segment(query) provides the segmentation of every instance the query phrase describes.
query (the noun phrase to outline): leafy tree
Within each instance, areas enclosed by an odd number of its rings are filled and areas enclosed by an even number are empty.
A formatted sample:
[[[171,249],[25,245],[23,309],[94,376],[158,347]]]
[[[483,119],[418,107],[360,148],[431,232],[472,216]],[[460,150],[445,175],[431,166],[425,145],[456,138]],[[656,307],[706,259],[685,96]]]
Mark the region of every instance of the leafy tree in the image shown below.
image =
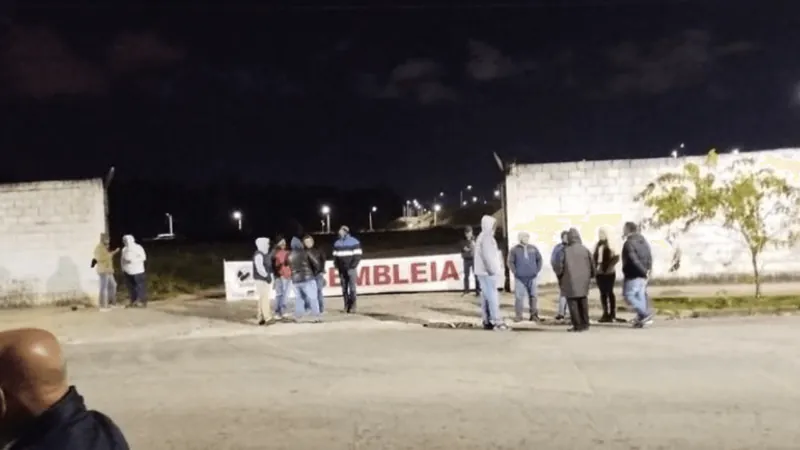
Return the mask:
[[[798,239],[798,226],[800,215],[800,190],[770,168],[760,168],[752,157],[739,159],[724,170],[718,168],[719,155],[712,149],[708,154],[704,164],[687,163],[680,171],[660,175],[634,198],[653,210],[652,217],[646,221],[646,225],[656,227],[679,225],[684,232],[700,222],[721,221],[724,227],[734,231],[742,238],[750,253],[754,280],[756,298],[761,296],[760,258],[765,248],[793,245]]]

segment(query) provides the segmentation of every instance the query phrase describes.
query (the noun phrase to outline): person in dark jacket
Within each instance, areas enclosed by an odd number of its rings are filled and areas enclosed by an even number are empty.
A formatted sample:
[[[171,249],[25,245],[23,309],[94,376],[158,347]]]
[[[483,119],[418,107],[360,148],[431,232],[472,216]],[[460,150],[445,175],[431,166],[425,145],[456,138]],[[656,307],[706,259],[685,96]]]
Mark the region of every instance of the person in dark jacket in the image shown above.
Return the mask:
[[[87,408],[83,399],[74,386],[69,386],[66,375],[65,362],[59,342],[50,332],[39,329],[18,329],[0,332],[0,447],[12,450],[128,450],[129,446],[119,427],[108,417],[101,413]]]
[[[568,229],[567,244],[564,250],[564,257],[557,265],[556,272],[558,276],[561,294],[566,297],[570,311],[572,326],[569,331],[581,332],[589,329],[588,298],[591,281],[596,275],[592,254],[583,244],[579,232],[574,228]]]
[[[283,320],[286,313],[287,298],[291,289],[291,268],[288,261],[289,251],[286,247],[286,239],[279,235],[276,240],[276,245],[271,254],[270,260],[274,275],[275,297],[274,314],[276,320]]]
[[[324,313],[324,299],[323,290],[326,285],[325,274],[325,268],[326,260],[324,252],[320,249],[314,246],[315,242],[312,236],[306,235],[303,240],[303,243],[309,253],[318,261],[319,265],[315,274],[317,289],[317,296],[320,314]]]
[[[526,232],[519,232],[519,244],[515,245],[509,252],[507,262],[509,270],[514,276],[515,316],[516,321],[523,320],[524,305],[527,299],[530,314],[529,321],[539,321],[537,291],[537,278],[542,266],[542,257],[537,247],[529,243],[530,235]]]
[[[640,233],[636,224],[632,222],[626,222],[623,228],[625,241],[621,252],[622,270],[624,278],[623,287],[623,294],[626,301],[636,311],[636,317],[633,321],[633,327],[640,328],[652,324],[653,314],[650,310],[646,291],[648,279],[652,268],[652,256],[650,247],[648,242]]]
[[[463,290],[462,295],[467,295],[470,290],[470,274],[473,274],[475,289],[475,296],[480,296],[480,287],[478,281],[477,275],[474,274],[474,262],[475,240],[472,227],[468,226],[465,229],[465,236],[461,243],[461,248],[460,248],[463,264]]]
[[[299,321],[306,315],[306,306],[308,306],[309,312],[314,322],[318,322],[320,313],[317,295],[317,286],[316,279],[317,275],[320,270],[320,263],[314,254],[308,250],[300,239],[293,237],[290,244],[291,250],[288,257],[288,263],[291,270],[291,279],[296,293],[295,304],[295,320]]]
[[[593,253],[593,260],[597,271],[596,281],[600,294],[603,315],[598,322],[605,323],[614,322],[616,319],[616,298],[614,292],[614,286],[616,278],[616,266],[619,261],[619,255],[614,251],[609,242],[606,230],[601,229],[598,234],[598,240]]]
[[[565,230],[560,233],[560,241],[553,249],[550,262],[554,272],[560,260],[563,260],[564,250],[567,244],[567,238],[568,232]],[[567,301],[565,297],[559,294],[557,312],[554,319],[557,321],[565,320],[569,314],[568,313]],[[558,272],[555,272],[557,279],[558,277]]]
[[[362,257],[362,250],[360,242],[350,234],[350,229],[346,226],[342,226],[339,231],[339,239],[334,243],[333,250],[334,266],[338,272],[343,293],[344,307],[345,312],[349,314],[356,312],[356,304],[357,296],[356,289],[358,273],[358,266]]]

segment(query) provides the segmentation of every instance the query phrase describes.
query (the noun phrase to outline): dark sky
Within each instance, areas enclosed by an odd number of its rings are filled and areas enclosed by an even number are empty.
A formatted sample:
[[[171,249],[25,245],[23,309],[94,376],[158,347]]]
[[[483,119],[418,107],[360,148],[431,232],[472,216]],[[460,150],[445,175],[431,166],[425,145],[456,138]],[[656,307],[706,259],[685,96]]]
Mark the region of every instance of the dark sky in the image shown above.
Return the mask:
[[[194,2],[192,7],[166,1],[157,9],[99,0],[91,7],[67,0],[47,4],[28,0],[24,8],[6,9],[2,39],[2,131],[0,140],[6,160],[0,171],[28,178],[97,175],[115,164],[118,174],[200,180],[233,176],[251,180],[358,187],[386,183],[404,195],[421,196],[440,190],[452,192],[469,183],[488,191],[497,174],[490,152],[526,162],[664,156],[683,141],[688,153],[703,153],[711,147],[757,149],[796,145],[800,136],[800,1],[726,0],[587,0],[483,2],[404,2],[398,7],[374,6],[381,2],[315,4],[285,8],[274,2]]]

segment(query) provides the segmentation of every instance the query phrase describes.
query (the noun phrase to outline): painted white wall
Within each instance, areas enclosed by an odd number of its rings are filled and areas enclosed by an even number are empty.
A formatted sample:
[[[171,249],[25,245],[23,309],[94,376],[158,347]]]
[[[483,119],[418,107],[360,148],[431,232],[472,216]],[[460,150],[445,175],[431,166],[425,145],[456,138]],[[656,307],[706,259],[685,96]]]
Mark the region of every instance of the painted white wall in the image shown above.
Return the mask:
[[[648,211],[632,199],[662,172],[679,170],[686,162],[703,163],[704,157],[664,158],[516,165],[507,178],[507,190],[509,245],[515,245],[518,231],[527,231],[548,262],[540,277],[541,284],[555,282],[555,277],[549,265],[550,253],[558,241],[561,231],[573,227],[579,230],[587,247],[593,249],[599,228],[606,227],[611,237],[617,240],[614,244],[618,251],[621,245],[622,224],[627,221],[639,222],[647,217]],[[752,273],[749,253],[737,235],[715,223],[699,225],[685,234],[678,234],[671,243],[668,238],[670,230],[647,230],[644,234],[651,244],[654,258],[654,278],[689,278]],[[725,167],[738,158],[755,158],[760,167],[769,167],[791,180],[793,184],[800,186],[800,149],[784,149],[768,151],[749,152],[738,155],[720,154],[719,167]],[[800,246],[789,249],[768,249],[762,259],[764,273],[800,273]],[[680,247],[682,254],[680,270],[669,273],[675,247]]]
[[[74,181],[54,181],[0,185],[0,306],[13,305],[45,305],[74,300],[88,300],[97,303],[98,282],[96,272],[90,266],[94,247],[99,241],[99,235],[106,230],[105,200],[102,179]]]

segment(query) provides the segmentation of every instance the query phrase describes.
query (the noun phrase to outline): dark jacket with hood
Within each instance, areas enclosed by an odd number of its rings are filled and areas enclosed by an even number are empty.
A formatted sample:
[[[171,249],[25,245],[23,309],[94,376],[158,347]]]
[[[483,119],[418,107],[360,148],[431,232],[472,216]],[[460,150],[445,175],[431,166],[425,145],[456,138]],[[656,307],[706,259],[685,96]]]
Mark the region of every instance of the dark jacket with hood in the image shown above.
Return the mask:
[[[320,263],[314,254],[306,249],[300,239],[293,237],[290,244],[291,250],[288,258],[288,262],[291,269],[291,274],[292,282],[297,283],[316,280],[316,276],[320,271]]]
[[[119,427],[109,418],[101,413],[87,409],[82,396],[78,393],[74,387],[70,387],[66,395],[39,417],[35,421],[8,449],[13,450],[129,450],[129,446]]]
[[[646,239],[638,232],[628,234],[621,253],[622,265],[622,271],[625,279],[643,278],[647,278],[649,273],[652,269],[652,256],[650,247]]]
[[[597,270],[597,275],[610,275],[616,273],[615,265],[619,262],[620,258],[611,248],[608,240],[599,240],[596,245],[593,254],[593,261]]]
[[[591,281],[596,275],[592,254],[583,244],[578,231],[573,228],[568,231],[567,239],[567,243],[563,251],[564,257],[556,263],[555,271],[559,279],[560,292],[563,297],[570,298],[580,298],[588,296]]]

